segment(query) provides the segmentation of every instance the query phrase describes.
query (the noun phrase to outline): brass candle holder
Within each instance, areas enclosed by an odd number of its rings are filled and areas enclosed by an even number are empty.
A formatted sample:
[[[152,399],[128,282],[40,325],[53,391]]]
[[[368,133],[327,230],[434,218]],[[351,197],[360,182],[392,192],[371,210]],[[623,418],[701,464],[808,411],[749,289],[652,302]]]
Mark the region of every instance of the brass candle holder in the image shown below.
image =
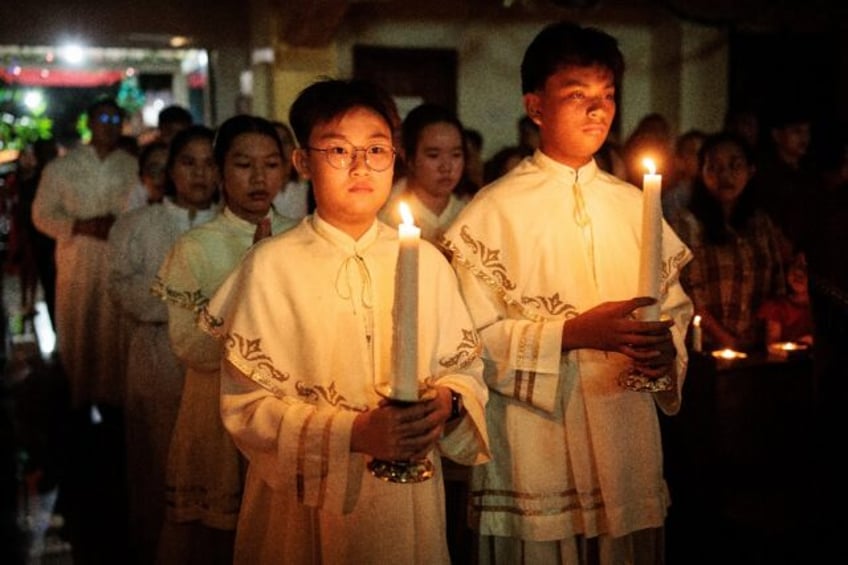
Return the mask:
[[[366,464],[369,471],[374,477],[387,482],[407,484],[423,482],[430,479],[435,473],[435,467],[429,458],[416,461],[404,460],[389,460],[373,459]],[[419,389],[419,396],[417,400],[399,400],[392,397],[392,391],[390,386],[386,384],[378,384],[375,388],[380,395],[392,404],[400,406],[408,406],[420,402],[428,401],[436,397],[436,390],[431,387]]]

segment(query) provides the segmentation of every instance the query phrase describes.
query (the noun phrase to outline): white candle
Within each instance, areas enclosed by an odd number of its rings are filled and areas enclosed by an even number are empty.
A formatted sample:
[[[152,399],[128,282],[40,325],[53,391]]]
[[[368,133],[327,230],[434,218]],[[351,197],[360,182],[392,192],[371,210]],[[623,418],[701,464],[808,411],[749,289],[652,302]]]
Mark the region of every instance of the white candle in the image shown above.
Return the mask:
[[[692,328],[692,347],[693,351],[698,352],[702,352],[702,340],[701,315],[695,315],[693,319]]]
[[[648,296],[659,299],[659,291],[661,271],[662,247],[662,220],[661,191],[662,175],[656,174],[654,163],[649,159],[645,159],[644,163],[649,172],[643,176],[643,201],[641,247],[637,296]],[[660,306],[659,303],[640,309],[639,318],[643,320],[655,321],[659,320]]]
[[[418,400],[418,289],[419,285],[418,266],[419,245],[421,230],[414,225],[412,216],[407,203],[400,203],[400,211],[403,221],[398,227],[400,243],[395,276],[395,298],[393,312],[394,331],[393,342],[393,359],[390,397],[397,400],[412,401]]]

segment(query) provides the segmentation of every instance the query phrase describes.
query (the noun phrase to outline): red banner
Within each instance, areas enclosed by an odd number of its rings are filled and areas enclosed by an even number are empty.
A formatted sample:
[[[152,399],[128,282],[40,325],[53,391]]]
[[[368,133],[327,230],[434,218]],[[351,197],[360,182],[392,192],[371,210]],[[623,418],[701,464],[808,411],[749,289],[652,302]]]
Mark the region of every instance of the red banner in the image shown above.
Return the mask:
[[[15,67],[14,72],[7,68],[0,69],[0,79],[9,84],[18,84],[24,86],[65,87],[90,87],[107,86],[122,80],[124,73],[119,70],[98,70],[55,68],[51,69],[31,67]]]

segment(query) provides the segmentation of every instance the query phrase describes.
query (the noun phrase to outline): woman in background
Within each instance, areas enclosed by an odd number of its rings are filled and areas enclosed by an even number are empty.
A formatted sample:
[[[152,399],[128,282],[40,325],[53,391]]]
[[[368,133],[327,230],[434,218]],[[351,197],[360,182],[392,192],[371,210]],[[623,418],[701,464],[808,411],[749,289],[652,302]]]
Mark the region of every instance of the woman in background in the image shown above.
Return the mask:
[[[755,170],[752,152],[744,141],[734,134],[720,133],[706,139],[699,155],[700,175],[695,182],[689,210],[684,210],[673,226],[681,238],[692,250],[694,258],[681,275],[682,284],[693,301],[696,313],[702,316],[704,348],[730,348],[740,351],[762,349],[764,341],[764,322],[757,317],[758,308],[766,298],[785,294],[785,283],[781,253],[781,234],[764,212],[755,207],[749,184]]]
[[[170,341],[172,348],[186,368],[184,388],[168,455],[166,478],[167,514],[159,544],[159,562],[167,564],[232,564],[234,533],[240,507],[245,463],[223,426],[219,410],[221,345],[198,326],[198,313],[253,243],[292,226],[292,222],[273,211],[272,201],[284,184],[288,169],[283,163],[283,152],[278,134],[271,123],[259,117],[240,115],[226,120],[218,130],[214,146],[215,161],[221,174],[221,185],[225,207],[213,220],[186,232],[179,238],[159,270],[154,291],[167,302]]]
[[[218,173],[213,157],[213,130],[202,126],[191,126],[176,135],[166,155],[164,191],[167,195],[161,201],[135,209],[119,217],[109,235],[112,268],[109,289],[127,323],[128,339],[125,406],[131,550],[138,556],[137,564],[154,563],[155,550],[165,511],[165,469],[169,444],[180,401],[184,370],[171,349],[168,334],[168,312],[164,303],[149,291],[162,261],[182,233],[211,219],[217,211],[214,201],[218,183]]]
[[[432,104],[423,104],[410,111],[402,125],[402,137],[406,159],[406,175],[382,209],[379,218],[395,228],[402,221],[399,212],[399,202],[404,201],[409,205],[416,225],[420,227],[422,238],[437,244],[445,228],[450,224],[467,202],[456,195],[455,191],[463,177],[465,164],[464,128],[456,116],[445,108]]]

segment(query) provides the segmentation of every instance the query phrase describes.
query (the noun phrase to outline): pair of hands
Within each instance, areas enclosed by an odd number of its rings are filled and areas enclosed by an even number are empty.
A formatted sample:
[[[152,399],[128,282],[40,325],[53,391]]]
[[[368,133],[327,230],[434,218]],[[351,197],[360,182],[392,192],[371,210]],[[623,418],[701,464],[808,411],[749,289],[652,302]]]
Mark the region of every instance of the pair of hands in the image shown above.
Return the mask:
[[[422,460],[434,448],[437,441],[442,437],[446,423],[451,414],[451,389],[438,386],[435,397],[429,400],[405,405],[394,404],[384,400],[375,408],[358,415],[354,421],[351,437],[351,451],[368,454],[378,459],[391,461]]]
[[[562,346],[563,350],[587,348],[621,353],[632,359],[635,369],[649,378],[658,378],[666,374],[672,369],[676,356],[676,351],[670,329],[673,325],[673,320],[649,321],[641,321],[635,318],[635,310],[656,303],[655,299],[648,297],[638,297],[629,300],[603,303],[563,323]]]
[[[80,235],[102,240],[107,240],[110,230],[116,219],[114,215],[110,214],[86,219],[79,219],[74,221],[72,232],[75,235]]]

